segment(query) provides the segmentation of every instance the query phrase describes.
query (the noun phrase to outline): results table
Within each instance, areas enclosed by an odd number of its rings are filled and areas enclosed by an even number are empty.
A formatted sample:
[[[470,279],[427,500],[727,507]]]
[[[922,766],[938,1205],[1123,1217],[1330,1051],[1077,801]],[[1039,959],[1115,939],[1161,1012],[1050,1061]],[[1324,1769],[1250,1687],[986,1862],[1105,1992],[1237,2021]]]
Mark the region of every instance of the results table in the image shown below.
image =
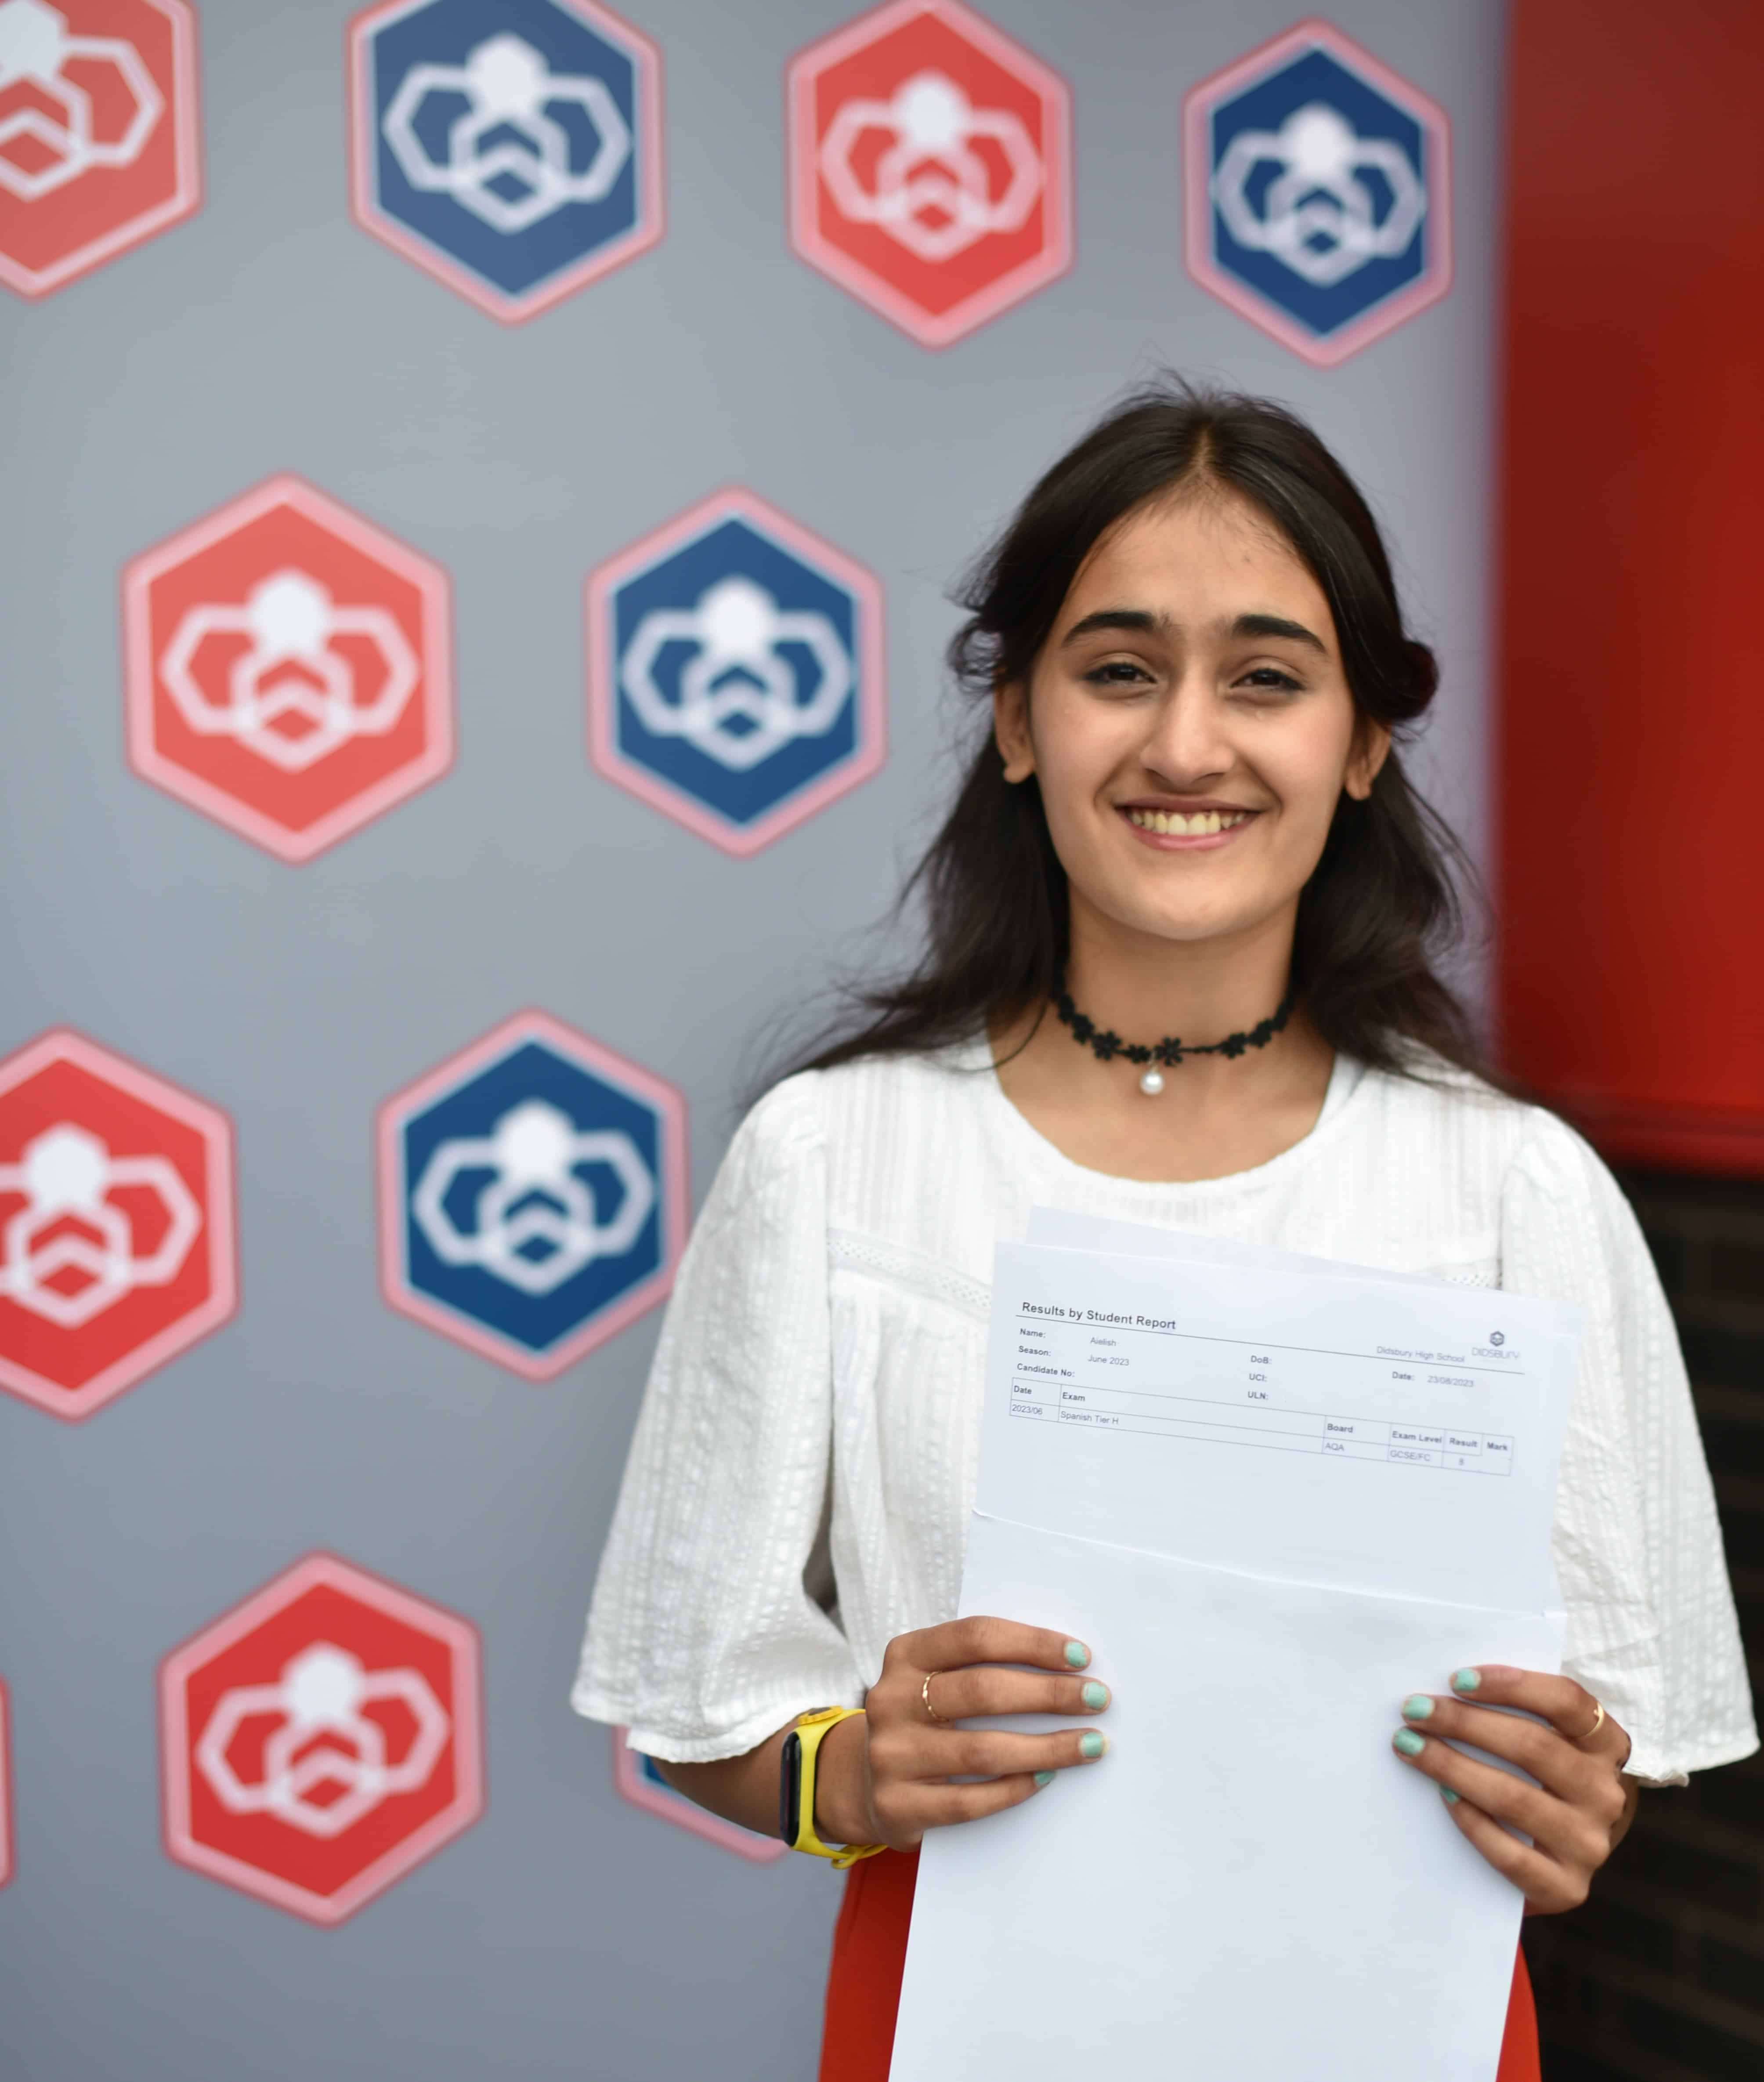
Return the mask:
[[[1348,1409],[1304,1408],[1282,1397],[1278,1347],[1161,1330],[1059,1323],[1025,1317],[1019,1321],[1009,1407],[1013,1417],[1121,1432],[1501,1476],[1513,1471],[1513,1436],[1467,1425],[1415,1420],[1392,1413],[1405,1383],[1474,1390],[1475,1373],[1446,1373],[1385,1354],[1332,1353],[1330,1358],[1347,1361],[1354,1392]],[[1359,1414],[1375,1401],[1385,1404],[1385,1414]]]

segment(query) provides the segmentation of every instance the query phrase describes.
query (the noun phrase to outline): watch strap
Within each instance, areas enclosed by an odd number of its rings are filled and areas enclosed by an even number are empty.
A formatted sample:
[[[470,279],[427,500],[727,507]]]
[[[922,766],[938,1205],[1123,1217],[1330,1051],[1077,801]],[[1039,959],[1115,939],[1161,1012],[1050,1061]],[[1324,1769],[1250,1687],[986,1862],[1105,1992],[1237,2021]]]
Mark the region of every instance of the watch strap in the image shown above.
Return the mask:
[[[815,1791],[819,1748],[825,1736],[840,1722],[863,1711],[859,1708],[836,1706],[799,1714],[785,1744],[784,1768],[795,1771],[794,1787],[786,1786],[783,1806],[787,1816],[794,1809],[797,1823],[794,1836],[789,1839],[791,1848],[828,1859],[836,1869],[843,1869],[887,1848],[881,1844],[831,1846],[822,1842],[815,1831]]]

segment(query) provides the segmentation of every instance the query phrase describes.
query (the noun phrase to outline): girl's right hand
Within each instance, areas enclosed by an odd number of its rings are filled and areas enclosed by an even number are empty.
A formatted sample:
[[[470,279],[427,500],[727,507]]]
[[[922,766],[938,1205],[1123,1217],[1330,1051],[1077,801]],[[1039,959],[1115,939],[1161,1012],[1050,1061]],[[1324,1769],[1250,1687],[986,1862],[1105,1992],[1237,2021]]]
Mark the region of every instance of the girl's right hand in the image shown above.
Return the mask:
[[[1034,1713],[1094,1717],[1109,1704],[1109,1688],[1088,1675],[1089,1650],[1060,1633],[992,1617],[975,1616],[896,1637],[886,1650],[882,1675],[866,1696],[865,1717],[843,1723],[823,1742],[822,1757],[838,1760],[816,1802],[826,1841],[880,1842],[899,1851],[915,1848],[927,1829],[971,1820],[1020,1803],[1045,1786],[1059,1769],[1094,1761],[1106,1752],[1107,1739],[1095,1729],[1033,1734],[948,1726],[977,1717]]]

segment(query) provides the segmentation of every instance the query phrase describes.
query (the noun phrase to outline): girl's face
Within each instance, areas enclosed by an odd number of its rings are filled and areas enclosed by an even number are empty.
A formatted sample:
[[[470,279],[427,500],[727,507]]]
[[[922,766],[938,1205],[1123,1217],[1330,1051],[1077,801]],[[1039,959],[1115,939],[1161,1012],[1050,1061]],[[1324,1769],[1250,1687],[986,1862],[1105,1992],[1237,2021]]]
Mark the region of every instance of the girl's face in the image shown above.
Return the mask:
[[[1080,570],[1028,681],[1000,688],[995,702],[996,739],[1011,781],[1037,776],[1054,845],[1071,885],[1076,923],[1085,906],[1134,932],[1188,942],[1238,934],[1295,912],[1299,892],[1317,864],[1341,791],[1364,799],[1389,748],[1388,731],[1357,718],[1324,592],[1271,521],[1235,494],[1205,491],[1139,509],[1099,542]]]

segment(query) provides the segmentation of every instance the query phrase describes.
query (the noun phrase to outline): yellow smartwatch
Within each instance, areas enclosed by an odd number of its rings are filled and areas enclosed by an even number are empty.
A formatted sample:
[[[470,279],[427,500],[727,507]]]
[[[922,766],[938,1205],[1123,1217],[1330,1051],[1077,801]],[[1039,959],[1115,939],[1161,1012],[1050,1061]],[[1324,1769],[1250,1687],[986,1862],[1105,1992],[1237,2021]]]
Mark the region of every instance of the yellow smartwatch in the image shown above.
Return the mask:
[[[835,1706],[800,1714],[785,1739],[781,1763],[781,1838],[794,1849],[828,1859],[838,1870],[886,1848],[881,1844],[829,1846],[820,1840],[815,1831],[815,1765],[819,1744],[833,1726],[863,1709]]]

